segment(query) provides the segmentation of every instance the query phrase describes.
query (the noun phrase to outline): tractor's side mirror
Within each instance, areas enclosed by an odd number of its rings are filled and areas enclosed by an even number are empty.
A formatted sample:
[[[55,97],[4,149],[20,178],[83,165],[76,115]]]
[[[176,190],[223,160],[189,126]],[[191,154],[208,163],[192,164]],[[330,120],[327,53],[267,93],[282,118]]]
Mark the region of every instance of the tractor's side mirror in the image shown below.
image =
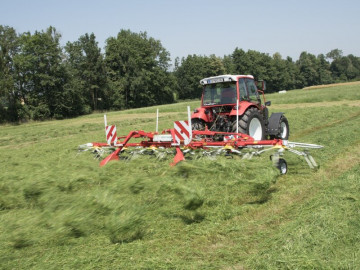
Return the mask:
[[[270,106],[271,105],[271,101],[266,101],[265,104],[265,106]]]

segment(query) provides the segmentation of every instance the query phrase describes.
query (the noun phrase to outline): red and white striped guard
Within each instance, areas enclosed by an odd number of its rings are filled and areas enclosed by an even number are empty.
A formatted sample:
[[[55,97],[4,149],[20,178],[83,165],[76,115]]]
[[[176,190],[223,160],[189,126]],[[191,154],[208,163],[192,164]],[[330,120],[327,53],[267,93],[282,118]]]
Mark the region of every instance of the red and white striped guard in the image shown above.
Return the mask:
[[[192,130],[191,125],[189,125],[188,121],[175,121],[174,124],[175,139],[178,144],[181,144],[182,140],[184,143],[184,145],[186,145],[190,143],[192,139]]]
[[[108,144],[110,145],[114,145],[115,142],[116,144],[117,139],[116,126],[114,125],[110,125],[112,126],[106,126],[105,130],[106,132],[106,139]]]

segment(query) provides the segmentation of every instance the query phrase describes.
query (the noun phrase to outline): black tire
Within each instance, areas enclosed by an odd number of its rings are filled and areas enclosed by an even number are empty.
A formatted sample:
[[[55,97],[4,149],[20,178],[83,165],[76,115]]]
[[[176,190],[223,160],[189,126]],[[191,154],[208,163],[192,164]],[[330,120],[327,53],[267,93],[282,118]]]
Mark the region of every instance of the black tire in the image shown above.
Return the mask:
[[[279,168],[280,174],[286,174],[288,170],[287,163],[284,159],[280,158],[278,162],[277,166],[278,170]]]
[[[199,119],[191,119],[192,130],[198,130],[202,131],[205,130],[205,122],[203,120]]]
[[[263,140],[265,137],[265,129],[263,119],[258,109],[257,109],[253,107],[249,109],[241,116],[239,116],[239,127],[238,131],[241,133],[247,134],[254,138],[256,140]],[[232,131],[236,133],[236,120],[235,118],[233,125]]]
[[[270,139],[277,139],[288,140],[289,136],[289,126],[287,118],[283,115],[280,119],[279,124],[278,130],[280,131],[277,133],[279,134],[270,136]]]

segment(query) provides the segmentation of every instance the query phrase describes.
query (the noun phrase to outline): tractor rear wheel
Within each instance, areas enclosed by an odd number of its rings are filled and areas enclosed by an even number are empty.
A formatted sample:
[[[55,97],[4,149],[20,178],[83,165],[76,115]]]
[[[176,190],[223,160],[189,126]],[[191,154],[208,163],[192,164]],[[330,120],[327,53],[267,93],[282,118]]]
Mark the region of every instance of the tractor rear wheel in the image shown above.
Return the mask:
[[[258,109],[254,108],[249,108],[239,119],[239,124],[238,131],[241,133],[247,134],[252,137],[256,140],[263,140],[265,136],[265,130],[263,120]],[[236,132],[236,119],[233,124],[232,132]]]

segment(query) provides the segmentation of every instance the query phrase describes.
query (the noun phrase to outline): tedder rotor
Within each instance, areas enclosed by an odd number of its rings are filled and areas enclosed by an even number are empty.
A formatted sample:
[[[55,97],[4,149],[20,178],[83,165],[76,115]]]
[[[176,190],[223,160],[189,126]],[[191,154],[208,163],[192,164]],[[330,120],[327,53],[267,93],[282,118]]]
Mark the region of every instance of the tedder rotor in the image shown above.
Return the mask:
[[[262,140],[256,140],[248,134],[234,131],[227,132],[221,131],[212,131],[205,126],[203,130],[197,130],[192,128],[192,121],[190,111],[190,107],[188,107],[188,121],[174,121],[174,128],[158,132],[158,114],[157,112],[156,128],[156,132],[146,132],[142,130],[137,130],[131,131],[125,136],[117,136],[116,127],[115,125],[108,126],[106,115],[104,115],[106,140],[106,143],[95,142],[84,144],[79,146],[79,151],[91,151],[97,158],[101,159],[100,166],[105,166],[109,161],[122,159],[129,160],[136,155],[143,154],[150,154],[160,159],[169,154],[174,154],[173,162],[169,165],[173,166],[180,162],[185,160],[188,156],[192,157],[196,156],[201,157],[223,155],[229,157],[238,156],[245,160],[266,153],[270,153],[270,158],[275,166],[279,169],[281,174],[286,174],[288,169],[287,163],[283,157],[284,152],[289,152],[303,157],[311,169],[319,167],[307,149],[318,149],[324,147],[319,145],[293,142],[279,138],[274,138]],[[295,148],[304,148],[303,152]],[[131,140],[136,139],[135,142]]]

